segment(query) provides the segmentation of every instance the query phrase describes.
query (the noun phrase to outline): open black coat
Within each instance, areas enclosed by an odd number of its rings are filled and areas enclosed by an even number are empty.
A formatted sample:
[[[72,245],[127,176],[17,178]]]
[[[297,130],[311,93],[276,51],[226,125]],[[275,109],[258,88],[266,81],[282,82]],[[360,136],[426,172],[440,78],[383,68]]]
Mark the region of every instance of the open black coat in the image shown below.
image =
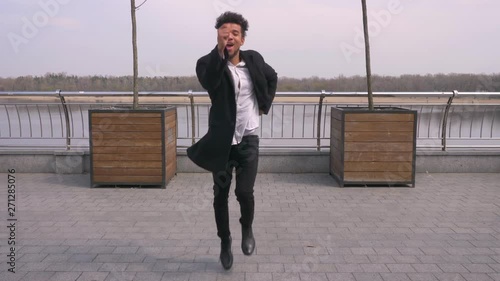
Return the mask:
[[[203,88],[207,90],[211,100],[211,106],[209,116],[208,132],[196,143],[187,150],[188,157],[196,164],[204,169],[213,172],[225,170],[228,160],[235,128],[236,114],[236,106],[234,84],[230,71],[227,66],[228,58],[227,50],[225,50],[225,59],[221,59],[216,46],[209,54],[204,56],[197,61],[196,70],[197,76]],[[245,51],[240,50],[240,58],[245,61],[250,74],[259,109],[266,115],[269,111],[275,95],[277,84],[277,74],[273,68],[267,64],[259,53],[251,50]]]

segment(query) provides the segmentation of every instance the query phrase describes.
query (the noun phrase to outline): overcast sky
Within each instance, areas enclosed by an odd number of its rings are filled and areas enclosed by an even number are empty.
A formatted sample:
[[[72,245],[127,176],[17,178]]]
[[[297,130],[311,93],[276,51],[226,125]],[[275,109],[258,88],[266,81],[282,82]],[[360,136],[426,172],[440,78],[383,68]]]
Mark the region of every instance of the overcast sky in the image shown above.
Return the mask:
[[[139,76],[175,76],[194,75],[196,60],[210,51],[216,44],[215,18],[224,10],[240,12],[250,22],[244,49],[253,49],[259,51],[280,76],[301,78],[315,76],[328,78],[340,75],[364,75],[365,71],[362,31],[361,0],[148,0],[137,12],[139,67]],[[13,77],[23,75],[42,75],[48,72],[62,72],[79,75],[132,75],[132,62],[130,0],[0,0],[0,77]],[[383,75],[454,73],[500,73],[500,0],[368,0],[372,54],[372,73]],[[138,6],[143,0],[136,0]]]

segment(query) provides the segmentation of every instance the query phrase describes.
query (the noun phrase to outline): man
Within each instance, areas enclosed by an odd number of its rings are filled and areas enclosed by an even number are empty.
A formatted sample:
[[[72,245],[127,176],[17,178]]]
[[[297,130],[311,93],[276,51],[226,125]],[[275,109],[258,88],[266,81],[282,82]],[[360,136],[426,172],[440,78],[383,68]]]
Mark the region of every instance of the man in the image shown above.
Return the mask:
[[[231,12],[225,12],[217,18],[215,27],[217,31],[217,46],[207,55],[199,59],[196,66],[197,76],[203,88],[207,90],[211,101],[208,131],[199,141],[188,149],[188,156],[194,163],[212,173],[214,184],[214,209],[217,228],[217,234],[221,240],[221,248],[220,259],[223,267],[227,270],[231,268],[233,261],[231,246],[232,240],[229,225],[228,198],[233,169],[235,169],[236,179],[235,193],[240,206],[241,216],[240,221],[242,232],[242,250],[245,255],[251,255],[255,248],[252,226],[254,215],[254,184],[257,172],[259,144],[257,129],[259,125],[259,115],[268,113],[275,95],[277,84],[277,75],[273,68],[267,64],[258,52],[250,50],[246,51],[240,50],[245,41],[248,22],[239,14]]]

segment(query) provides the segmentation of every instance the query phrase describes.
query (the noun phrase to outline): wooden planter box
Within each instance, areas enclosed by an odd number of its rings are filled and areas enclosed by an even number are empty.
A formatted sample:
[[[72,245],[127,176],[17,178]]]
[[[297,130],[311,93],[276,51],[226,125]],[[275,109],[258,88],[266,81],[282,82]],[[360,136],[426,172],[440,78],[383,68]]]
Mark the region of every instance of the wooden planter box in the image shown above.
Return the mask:
[[[400,108],[380,108],[370,111],[366,108],[338,108],[332,107],[331,112],[330,164],[330,174],[338,181],[341,186],[348,185],[388,185],[411,184],[414,188],[415,182],[416,133],[417,112]]]
[[[176,173],[176,145],[177,135],[176,124],[177,120],[175,107],[163,109],[141,109],[137,110],[127,109],[109,109],[89,110],[90,152],[90,171],[92,188],[96,185],[158,185],[165,189],[168,182]]]

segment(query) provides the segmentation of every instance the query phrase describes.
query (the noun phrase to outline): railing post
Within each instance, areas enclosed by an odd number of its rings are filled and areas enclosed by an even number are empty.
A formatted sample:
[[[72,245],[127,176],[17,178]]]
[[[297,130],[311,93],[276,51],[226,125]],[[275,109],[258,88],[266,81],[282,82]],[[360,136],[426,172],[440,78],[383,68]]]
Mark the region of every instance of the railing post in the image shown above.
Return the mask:
[[[71,137],[70,139],[71,133],[70,122],[69,117],[69,113],[65,99],[63,95],[61,95],[61,90],[56,90],[56,92],[61,102],[63,109],[65,117],[66,127],[66,150],[70,150],[71,144]]]
[[[446,151],[446,138],[447,122],[450,108],[453,101],[453,100],[458,93],[459,92],[455,90],[454,89],[453,94],[449,99],[446,106],[443,118],[442,129],[442,151]]]
[[[323,101],[325,97],[325,90],[322,90],[322,92],[320,96],[319,103],[318,115],[317,124],[317,151],[320,151],[321,149],[321,119],[322,111]]]
[[[196,121],[195,114],[194,97],[191,89],[190,91],[189,89],[188,94],[190,100],[191,110],[192,123],[191,125],[192,133],[192,144],[195,144],[195,129]]]

